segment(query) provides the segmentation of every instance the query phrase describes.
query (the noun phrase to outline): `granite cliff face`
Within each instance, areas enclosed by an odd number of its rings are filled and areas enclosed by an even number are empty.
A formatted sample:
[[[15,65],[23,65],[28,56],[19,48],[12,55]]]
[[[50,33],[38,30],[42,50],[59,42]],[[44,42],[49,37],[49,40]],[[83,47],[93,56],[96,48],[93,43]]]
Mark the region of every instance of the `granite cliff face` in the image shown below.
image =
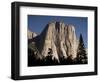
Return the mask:
[[[40,59],[42,59],[48,56],[48,55],[52,55],[52,60],[56,59],[59,63],[60,62],[59,59],[60,58],[62,57],[66,59],[70,56],[72,59],[76,58],[77,55],[78,41],[76,37],[75,31],[75,27],[72,25],[66,25],[62,22],[58,22],[54,21],[56,22],[52,22],[48,24],[47,24],[43,31],[42,31],[40,35],[35,35],[35,37],[32,36],[32,41],[29,43],[33,44],[30,46],[35,46],[36,48],[35,53],[36,51],[36,57]],[[31,34],[32,33],[28,34],[31,35]],[[28,37],[30,38],[29,35]]]

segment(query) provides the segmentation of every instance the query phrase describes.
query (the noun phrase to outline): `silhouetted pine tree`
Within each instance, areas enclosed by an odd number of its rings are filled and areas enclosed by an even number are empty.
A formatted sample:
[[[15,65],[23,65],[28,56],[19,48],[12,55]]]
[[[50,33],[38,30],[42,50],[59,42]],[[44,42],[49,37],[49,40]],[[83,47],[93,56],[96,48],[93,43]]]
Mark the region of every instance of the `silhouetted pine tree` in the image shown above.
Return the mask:
[[[66,63],[67,61],[67,64],[73,64],[74,63],[72,59],[72,55],[68,56]]]
[[[57,60],[54,58],[53,61],[54,66],[55,65],[59,64]]]
[[[77,58],[77,63],[82,64],[86,64],[87,62],[87,54],[85,48],[83,39],[82,34],[80,34],[79,45],[78,45]]]

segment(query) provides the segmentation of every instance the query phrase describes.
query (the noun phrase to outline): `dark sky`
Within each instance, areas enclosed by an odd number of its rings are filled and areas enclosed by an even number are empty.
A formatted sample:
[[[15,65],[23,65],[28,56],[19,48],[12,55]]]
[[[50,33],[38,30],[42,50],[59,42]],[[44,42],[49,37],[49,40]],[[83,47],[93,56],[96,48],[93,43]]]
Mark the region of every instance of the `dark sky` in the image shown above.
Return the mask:
[[[88,32],[87,34],[88,30],[88,27],[87,29],[88,23],[88,18],[86,17],[74,17],[60,16],[49,16],[43,15],[45,16],[41,15],[28,15],[28,29],[39,34],[40,32],[41,34],[41,32],[44,28],[46,25],[47,24],[52,21],[58,21],[58,22],[62,21],[66,24],[71,24],[75,26],[75,29],[77,38],[79,38],[81,32],[81,34],[82,34],[85,46],[86,48],[87,46],[87,42],[88,34],[87,36]]]

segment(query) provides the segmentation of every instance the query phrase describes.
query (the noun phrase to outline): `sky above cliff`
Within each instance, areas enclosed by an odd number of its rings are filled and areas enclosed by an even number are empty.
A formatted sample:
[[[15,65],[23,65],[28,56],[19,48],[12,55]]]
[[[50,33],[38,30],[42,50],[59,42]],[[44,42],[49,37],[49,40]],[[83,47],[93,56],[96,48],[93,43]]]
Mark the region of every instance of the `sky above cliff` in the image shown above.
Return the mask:
[[[48,24],[50,22],[56,21],[61,22],[62,21],[66,24],[70,24],[75,26],[75,30],[77,38],[79,38],[80,34],[82,34],[85,46],[86,48],[88,44],[87,45],[88,35],[88,18],[86,17],[74,17],[60,16],[50,16],[36,15],[28,15],[28,29],[32,31],[37,33],[37,34],[41,33],[44,28],[45,28],[46,24]]]

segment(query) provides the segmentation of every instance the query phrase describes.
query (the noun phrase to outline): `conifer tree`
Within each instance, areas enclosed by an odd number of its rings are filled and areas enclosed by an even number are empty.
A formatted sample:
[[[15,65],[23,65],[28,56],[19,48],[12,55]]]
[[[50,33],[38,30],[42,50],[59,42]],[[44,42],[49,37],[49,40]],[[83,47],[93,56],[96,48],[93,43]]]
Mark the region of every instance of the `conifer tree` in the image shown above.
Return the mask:
[[[79,45],[78,45],[77,58],[77,63],[82,64],[86,64],[87,62],[87,56],[86,49],[85,48],[83,39],[82,34],[80,34]]]

